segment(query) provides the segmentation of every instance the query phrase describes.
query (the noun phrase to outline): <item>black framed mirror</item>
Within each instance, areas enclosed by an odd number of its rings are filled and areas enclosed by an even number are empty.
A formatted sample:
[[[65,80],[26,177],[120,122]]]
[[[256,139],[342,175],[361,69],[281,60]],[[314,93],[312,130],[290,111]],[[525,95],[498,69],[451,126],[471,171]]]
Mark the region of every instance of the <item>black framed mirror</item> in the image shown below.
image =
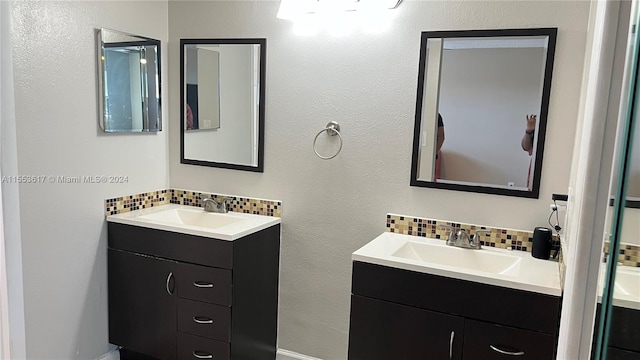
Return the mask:
[[[254,38],[250,39],[180,39],[181,86],[181,113],[180,122],[181,144],[181,163],[188,164],[258,172],[263,172],[264,164],[265,84],[266,56],[266,38]]]
[[[411,172],[411,186],[425,187],[532,198],[538,198],[539,192],[557,29],[553,28],[473,30],[422,32],[421,40]]]

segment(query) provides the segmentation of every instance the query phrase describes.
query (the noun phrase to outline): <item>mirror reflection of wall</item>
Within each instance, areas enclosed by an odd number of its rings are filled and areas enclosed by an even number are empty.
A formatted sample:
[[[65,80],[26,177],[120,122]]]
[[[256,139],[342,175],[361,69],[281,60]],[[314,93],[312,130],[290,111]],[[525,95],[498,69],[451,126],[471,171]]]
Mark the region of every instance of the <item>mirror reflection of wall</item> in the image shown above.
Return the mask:
[[[100,29],[99,34],[100,53],[98,62],[99,66],[100,125],[105,132],[127,132],[160,131],[162,126],[161,122],[160,99],[160,41],[107,29]]]
[[[414,137],[414,157],[412,165],[412,185],[527,197],[537,197],[546,123],[556,29],[522,29],[515,30],[460,31],[448,32],[424,32],[423,37],[418,92],[418,99]],[[440,152],[436,155],[437,114],[441,116],[445,137]],[[530,136],[532,143],[531,154],[521,145],[525,136]],[[535,116],[535,131],[527,128],[527,117]]]
[[[633,144],[632,149],[629,150],[631,155],[627,171],[627,179],[628,183],[623,221],[622,220],[620,240],[622,244],[628,244],[640,247],[640,156],[640,127],[636,124],[633,134],[630,134],[630,140]],[[610,212],[614,211],[612,206],[609,207]]]
[[[448,47],[449,40],[445,40],[442,65],[442,78],[440,88],[439,112],[445,119],[446,140],[442,147],[443,159],[442,180],[487,184],[529,190],[528,166],[531,159],[528,153],[521,149],[521,141],[526,125],[526,115],[539,112],[541,99],[544,61],[546,53],[546,47],[460,48]],[[474,59],[473,66],[468,66],[469,59]]]
[[[182,39],[182,119],[182,163],[256,171],[261,171],[262,147],[264,112],[264,57],[266,42],[262,39]]]
[[[638,204],[640,208],[640,146],[636,145],[632,150],[629,173],[629,187],[627,193],[627,199],[635,200]],[[640,144],[640,127],[636,126],[633,136],[633,144]]]
[[[186,52],[187,59],[186,61],[187,67],[186,71],[187,87],[187,106],[185,118],[185,130],[219,129],[220,125],[220,68],[219,64],[220,54],[218,50],[218,45],[187,45]]]

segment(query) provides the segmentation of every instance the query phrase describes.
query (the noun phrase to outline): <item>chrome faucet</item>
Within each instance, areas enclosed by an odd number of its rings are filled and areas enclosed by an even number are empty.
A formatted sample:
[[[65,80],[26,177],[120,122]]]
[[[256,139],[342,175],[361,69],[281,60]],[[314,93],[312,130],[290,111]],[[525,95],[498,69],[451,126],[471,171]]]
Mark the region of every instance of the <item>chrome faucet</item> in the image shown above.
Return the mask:
[[[201,195],[201,199],[203,203],[205,212],[228,213],[227,206],[227,201],[232,199],[228,197],[225,197],[220,200],[216,200],[215,198],[210,197],[206,197]]]
[[[469,237],[469,236],[464,229],[459,229],[456,234],[455,229],[452,225],[439,225],[442,227],[449,229],[449,235],[446,244],[450,246],[454,246],[469,249],[481,249],[481,245],[479,235],[478,233],[489,232],[488,230],[478,230],[473,237]]]

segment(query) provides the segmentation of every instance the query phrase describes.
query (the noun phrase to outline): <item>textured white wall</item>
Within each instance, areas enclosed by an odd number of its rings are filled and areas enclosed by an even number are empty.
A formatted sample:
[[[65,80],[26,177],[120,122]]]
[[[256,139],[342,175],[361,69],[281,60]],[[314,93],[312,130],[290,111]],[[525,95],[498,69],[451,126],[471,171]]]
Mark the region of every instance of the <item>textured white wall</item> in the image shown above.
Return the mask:
[[[170,186],[283,200],[279,346],[283,348],[325,359],[344,359],[347,351],[351,276],[351,253],[384,231],[385,213],[391,212],[528,230],[546,225],[552,192],[567,192],[571,155],[567,148],[575,134],[590,3],[581,1],[406,1],[398,8],[390,31],[380,34],[354,34],[342,37],[321,34],[311,37],[296,36],[292,31],[290,23],[276,18],[278,1],[207,2],[169,1],[170,44],[178,44],[180,38],[267,37],[265,172],[260,174],[179,164],[179,86],[170,88]],[[433,30],[483,29],[550,26],[559,28],[540,196],[538,200],[410,187],[409,182],[419,53],[420,31]],[[323,161],[315,157],[311,147],[313,138],[332,119],[341,123],[344,142],[342,153],[333,160]],[[172,84],[179,84],[179,67],[171,65],[170,80]],[[170,64],[178,64],[179,48],[172,46],[169,55]]]
[[[167,148],[167,130],[157,134],[103,134],[98,125],[95,28],[106,27],[162,40],[163,95],[167,96],[167,2],[136,1],[51,1],[17,1],[12,3],[12,33],[14,60],[18,161],[18,170],[21,175],[128,175],[128,184],[21,184],[20,196],[27,359],[94,359],[108,352],[106,246],[107,242],[103,200],[110,197],[165,188],[168,183]],[[168,108],[165,100],[163,110],[166,115]]]

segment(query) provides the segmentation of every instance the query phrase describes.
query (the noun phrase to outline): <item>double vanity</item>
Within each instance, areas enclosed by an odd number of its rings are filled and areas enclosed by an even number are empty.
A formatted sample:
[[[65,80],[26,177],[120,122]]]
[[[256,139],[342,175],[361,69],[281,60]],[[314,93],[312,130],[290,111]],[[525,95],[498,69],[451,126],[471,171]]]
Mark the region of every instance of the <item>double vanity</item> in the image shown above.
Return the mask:
[[[108,216],[109,341],[122,347],[121,359],[275,359],[276,347],[279,267],[280,217],[231,212],[227,213],[204,212],[203,208],[174,204],[168,204],[155,207]]]
[[[533,258],[529,252],[482,247],[479,251],[446,245],[443,240],[386,232],[352,254],[353,266],[349,346],[349,359],[504,359],[514,357],[521,359],[555,359],[561,300],[561,291],[558,266],[556,262]]]

